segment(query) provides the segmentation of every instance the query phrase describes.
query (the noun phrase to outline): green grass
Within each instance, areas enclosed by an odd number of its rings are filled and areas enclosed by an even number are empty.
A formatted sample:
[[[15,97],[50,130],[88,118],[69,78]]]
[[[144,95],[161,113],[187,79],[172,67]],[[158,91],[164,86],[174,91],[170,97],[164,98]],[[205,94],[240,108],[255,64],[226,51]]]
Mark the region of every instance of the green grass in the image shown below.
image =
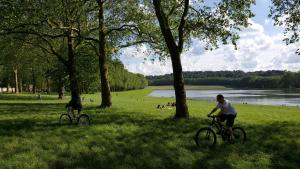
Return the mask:
[[[210,85],[185,85],[185,89],[188,90],[222,90],[231,89],[226,87],[225,86],[211,85]],[[157,90],[172,90],[175,88],[172,86],[149,86],[148,89]]]
[[[92,119],[92,125],[88,127],[68,126],[58,126],[58,120],[60,113],[64,112],[64,106],[68,98],[62,101],[56,100],[56,96],[44,96],[42,101],[36,99],[36,95],[26,95],[0,94],[0,168],[26,168],[30,169],[39,168],[68,168],[73,169],[78,168],[129,169],[158,169],[162,168],[191,169],[210,169],[217,168],[236,169],[299,168],[300,160],[300,108],[294,107],[284,107],[249,105],[235,105],[239,113],[235,124],[241,126],[247,131],[248,141],[242,145],[231,145],[220,142],[213,150],[205,147],[198,148],[192,140],[196,130],[209,124],[209,120],[205,116],[213,107],[215,103],[203,101],[188,101],[191,119],[187,120],[174,121],[170,119],[174,114],[174,109],[157,110],[155,105],[175,101],[171,98],[154,98],[145,96],[152,90],[146,89],[134,91],[113,93],[113,108],[104,110],[97,108],[99,100],[99,94],[91,95],[85,95],[84,112],[90,115]],[[89,102],[90,97],[96,102]]]

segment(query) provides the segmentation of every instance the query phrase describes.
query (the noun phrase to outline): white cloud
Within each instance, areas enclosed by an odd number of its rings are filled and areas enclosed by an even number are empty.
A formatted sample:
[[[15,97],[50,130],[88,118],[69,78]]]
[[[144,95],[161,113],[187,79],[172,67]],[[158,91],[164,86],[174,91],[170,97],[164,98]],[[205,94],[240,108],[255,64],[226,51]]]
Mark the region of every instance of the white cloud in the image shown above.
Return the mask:
[[[270,19],[265,19],[264,21],[264,25],[265,23],[266,25],[270,23],[271,23]]]
[[[298,45],[300,44],[294,44],[287,46],[285,44],[282,40],[284,38],[283,34],[267,35],[263,26],[250,20],[251,25],[240,33],[240,38],[238,42],[238,50],[235,50],[233,45],[225,45],[213,51],[205,51],[203,47],[202,42],[194,39],[190,50],[182,54],[182,63],[184,71],[219,70],[242,70],[246,71],[265,70],[275,69],[296,71],[300,70],[300,56],[294,55]],[[138,51],[132,47],[124,50],[121,60],[125,63],[126,68],[133,72],[141,73],[147,75],[154,75],[170,73],[172,72],[172,68],[170,60],[167,60],[163,65],[157,60],[153,63],[149,61],[143,61],[143,58],[147,58],[149,49],[144,46]]]

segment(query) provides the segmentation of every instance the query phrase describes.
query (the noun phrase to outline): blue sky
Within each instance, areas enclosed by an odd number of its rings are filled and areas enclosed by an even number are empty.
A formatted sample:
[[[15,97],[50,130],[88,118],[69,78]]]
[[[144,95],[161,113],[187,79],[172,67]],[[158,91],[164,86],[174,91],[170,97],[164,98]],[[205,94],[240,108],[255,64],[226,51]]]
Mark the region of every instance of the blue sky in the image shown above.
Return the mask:
[[[256,17],[252,18],[255,22],[265,26],[264,27],[266,32],[266,33],[273,34],[279,33],[283,30],[278,27],[274,27],[271,21],[271,18],[268,18],[271,2],[270,0],[257,0],[256,3],[256,5],[253,5],[252,10],[255,14],[255,16]]]
[[[182,54],[182,63],[184,71],[227,70],[242,70],[246,71],[269,70],[287,70],[296,71],[300,70],[300,56],[294,55],[297,48],[297,44],[286,46],[282,39],[284,38],[283,33],[283,27],[273,26],[272,19],[268,17],[271,1],[269,0],[257,0],[255,5],[253,5],[252,10],[256,16],[250,19],[251,26],[245,29],[240,32],[240,39],[238,42],[238,50],[234,50],[232,45],[221,46],[219,49],[211,51],[204,51],[202,43],[195,38],[190,49]],[[125,49],[120,57],[125,66],[129,71],[146,75],[159,75],[173,72],[170,60],[163,62],[155,61],[154,63],[149,61],[144,61],[144,58],[147,58],[147,52],[149,49],[143,46],[138,49],[132,47]]]

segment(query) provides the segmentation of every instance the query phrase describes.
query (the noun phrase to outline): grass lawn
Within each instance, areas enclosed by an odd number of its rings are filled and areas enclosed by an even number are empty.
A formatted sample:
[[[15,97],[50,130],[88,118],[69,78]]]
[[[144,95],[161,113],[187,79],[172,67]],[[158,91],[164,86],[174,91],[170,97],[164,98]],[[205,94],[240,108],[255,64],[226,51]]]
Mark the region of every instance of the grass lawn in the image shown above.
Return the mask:
[[[112,109],[102,110],[97,108],[99,101],[99,94],[91,95],[85,95],[84,112],[90,115],[92,124],[88,127],[68,126],[58,126],[58,120],[60,113],[64,112],[64,106],[68,98],[62,101],[56,100],[57,96],[42,96],[43,100],[38,100],[36,95],[26,95],[0,94],[0,168],[25,168],[29,169],[56,168],[67,168],[74,169],[78,168],[129,169],[160,169],[164,168],[181,169],[212,169],[216,168],[225,169],[277,169],[300,168],[300,108],[294,107],[284,107],[253,105],[235,105],[239,114],[235,124],[243,127],[247,131],[248,141],[242,145],[235,144],[231,145],[219,142],[213,150],[205,147],[198,148],[193,141],[194,133],[200,128],[208,125],[209,121],[206,115],[213,107],[215,103],[203,101],[188,101],[191,119],[187,120],[175,121],[169,119],[174,115],[174,109],[157,110],[155,105],[175,101],[171,98],[152,98],[147,96],[151,89],[113,93],[113,105]],[[91,97],[95,102],[90,102]]]

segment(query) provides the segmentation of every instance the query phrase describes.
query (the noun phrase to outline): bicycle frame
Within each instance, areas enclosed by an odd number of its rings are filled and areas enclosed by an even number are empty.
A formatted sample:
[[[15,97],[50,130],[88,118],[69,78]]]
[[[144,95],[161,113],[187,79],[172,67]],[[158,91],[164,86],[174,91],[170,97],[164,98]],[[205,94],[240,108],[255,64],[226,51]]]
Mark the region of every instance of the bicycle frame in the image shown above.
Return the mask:
[[[209,126],[207,127],[200,128],[197,132],[195,136],[195,141],[197,145],[198,146],[199,146],[201,142],[204,143],[205,143],[205,140],[209,140],[207,141],[211,143],[206,143],[206,144],[215,145],[217,141],[217,135],[220,135],[223,141],[228,141],[229,143],[234,143],[234,141],[232,142],[232,140],[228,131],[228,128],[220,122],[218,121],[216,116],[207,116],[213,119],[212,120]],[[243,144],[245,142],[246,138],[246,134],[244,130],[240,127],[234,127],[233,126],[232,131],[238,131],[236,132],[240,133],[235,136],[237,139],[239,143],[240,140]],[[218,130],[216,133],[216,129]]]
[[[75,111],[74,113],[74,109],[70,107],[68,107],[67,110],[67,114],[73,119],[77,119],[80,115],[80,114],[77,110],[77,114]]]
[[[214,126],[218,129],[219,129],[219,125],[218,127],[216,117],[211,117],[212,119],[211,123],[209,127],[210,127],[212,130]]]

